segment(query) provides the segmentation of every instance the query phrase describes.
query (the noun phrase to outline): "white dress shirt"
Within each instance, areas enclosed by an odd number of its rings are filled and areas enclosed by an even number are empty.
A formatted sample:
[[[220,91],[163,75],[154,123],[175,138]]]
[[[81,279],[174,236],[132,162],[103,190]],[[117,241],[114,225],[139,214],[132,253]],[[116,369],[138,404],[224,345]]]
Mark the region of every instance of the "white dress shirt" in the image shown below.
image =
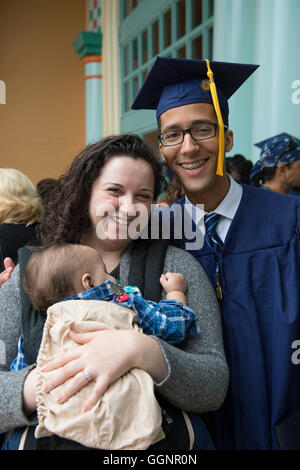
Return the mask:
[[[216,230],[222,241],[224,242],[232,221],[235,215],[239,205],[242,197],[243,189],[241,185],[239,184],[228,174],[230,182],[230,187],[228,192],[225,197],[219,205],[213,212],[221,215],[221,216],[217,225]],[[206,231],[204,223],[204,217],[207,213],[197,205],[198,206],[194,206],[196,211],[195,220],[197,226],[201,231],[204,237]],[[186,204],[192,204],[186,196],[185,195]]]

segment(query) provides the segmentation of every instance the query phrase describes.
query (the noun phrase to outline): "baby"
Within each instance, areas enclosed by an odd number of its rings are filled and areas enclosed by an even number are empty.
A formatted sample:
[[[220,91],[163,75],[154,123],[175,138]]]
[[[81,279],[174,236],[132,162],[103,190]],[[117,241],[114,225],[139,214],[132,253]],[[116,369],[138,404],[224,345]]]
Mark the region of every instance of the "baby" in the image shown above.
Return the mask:
[[[79,407],[86,400],[92,385],[92,378],[87,370],[82,371],[89,383],[63,404],[57,403],[57,397],[64,384],[47,394],[43,392],[43,385],[51,372],[42,372],[42,366],[53,356],[77,346],[69,337],[70,329],[82,332],[107,328],[130,329],[141,329],[145,333],[160,337],[171,343],[181,342],[188,334],[200,333],[199,325],[194,312],[187,306],[185,293],[187,288],[184,278],[179,273],[167,273],[161,276],[160,281],[166,293],[166,299],[158,303],[145,300],[136,286],[121,287],[107,271],[101,257],[93,248],[82,245],[61,244],[39,250],[33,253],[24,271],[23,285],[33,305],[40,311],[47,311],[47,318],[37,362],[37,399],[39,424],[36,430],[36,438],[54,433],[81,443],[86,446],[104,449],[145,449],[163,438],[161,410],[155,398],[152,378],[146,372],[139,369],[133,369],[111,385],[96,405],[86,413],[79,413]]]
[[[33,306],[40,311],[45,311],[52,305],[63,300],[80,299],[90,299],[108,301],[130,308],[136,312],[139,325],[145,333],[160,337],[170,343],[178,343],[183,341],[187,334],[199,333],[199,326],[194,311],[187,306],[185,293],[187,288],[186,281],[180,273],[167,273],[161,275],[160,282],[166,293],[166,299],[158,303],[145,300],[137,287],[126,286],[124,289],[117,284],[117,280],[108,273],[101,257],[96,250],[85,245],[61,244],[36,251],[32,255],[24,271],[23,280],[24,289],[29,297]]]

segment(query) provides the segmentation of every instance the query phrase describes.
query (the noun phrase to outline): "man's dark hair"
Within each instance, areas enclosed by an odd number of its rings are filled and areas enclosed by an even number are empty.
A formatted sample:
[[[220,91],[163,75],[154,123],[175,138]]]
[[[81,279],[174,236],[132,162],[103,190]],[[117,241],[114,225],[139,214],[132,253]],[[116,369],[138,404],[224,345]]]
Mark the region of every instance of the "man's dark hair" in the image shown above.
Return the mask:
[[[264,167],[260,173],[256,175],[253,179],[253,183],[255,186],[259,186],[264,183],[272,181],[274,179],[277,168],[277,166],[273,166],[275,167]],[[290,163],[289,163],[284,166],[289,166],[292,164]]]

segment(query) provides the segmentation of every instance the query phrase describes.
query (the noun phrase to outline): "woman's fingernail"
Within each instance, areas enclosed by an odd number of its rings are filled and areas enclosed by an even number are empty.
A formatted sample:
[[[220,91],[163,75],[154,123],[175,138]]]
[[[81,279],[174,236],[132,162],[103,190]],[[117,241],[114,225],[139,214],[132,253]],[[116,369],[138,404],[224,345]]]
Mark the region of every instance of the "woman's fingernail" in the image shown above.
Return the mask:
[[[49,387],[50,386],[46,385],[43,387],[43,391],[46,393],[50,392],[49,391]]]

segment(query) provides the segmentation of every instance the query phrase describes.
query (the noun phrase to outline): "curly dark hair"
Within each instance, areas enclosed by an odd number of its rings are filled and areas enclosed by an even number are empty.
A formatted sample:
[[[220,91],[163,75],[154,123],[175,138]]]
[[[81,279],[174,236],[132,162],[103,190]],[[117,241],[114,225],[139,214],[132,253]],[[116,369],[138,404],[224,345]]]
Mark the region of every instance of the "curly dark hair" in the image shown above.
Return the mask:
[[[103,167],[110,158],[117,156],[128,156],[134,159],[142,159],[149,163],[153,171],[154,177],[154,201],[166,187],[166,182],[163,175],[162,166],[152,147],[143,141],[139,136],[127,134],[107,137],[93,144],[87,145],[74,159],[70,166],[64,174],[58,178],[59,190],[48,205],[46,217],[39,227],[39,234],[40,242],[44,247],[57,243],[79,243],[83,235],[91,229],[91,223],[89,215],[89,204],[92,187],[94,182],[98,177]]]

